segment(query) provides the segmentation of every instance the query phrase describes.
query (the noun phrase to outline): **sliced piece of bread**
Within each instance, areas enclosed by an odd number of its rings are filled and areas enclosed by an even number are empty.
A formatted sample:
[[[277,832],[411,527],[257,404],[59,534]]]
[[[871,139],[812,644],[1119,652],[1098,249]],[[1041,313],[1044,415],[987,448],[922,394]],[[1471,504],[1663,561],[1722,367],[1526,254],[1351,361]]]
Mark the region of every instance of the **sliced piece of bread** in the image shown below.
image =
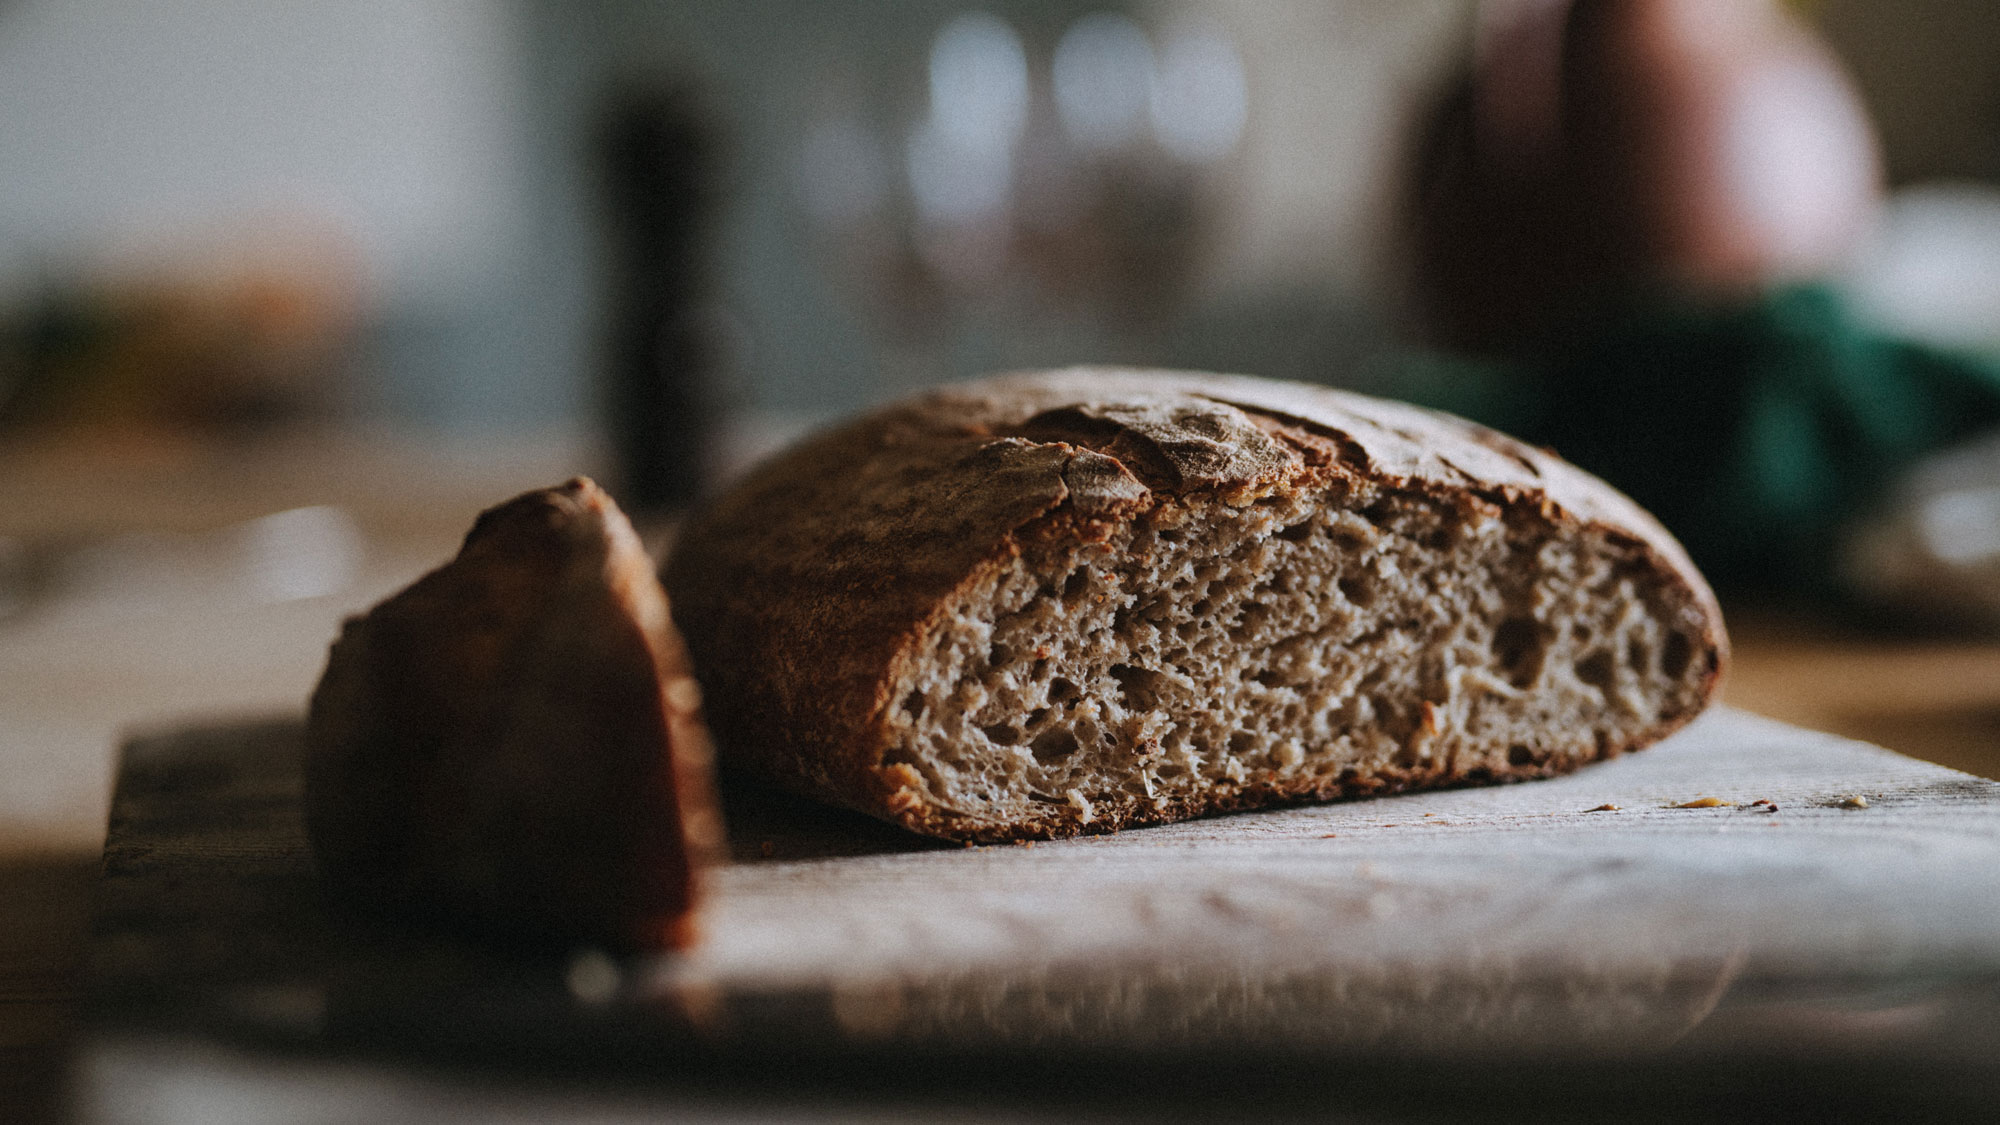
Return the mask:
[[[345,899],[508,936],[646,949],[687,944],[701,865],[721,844],[700,695],[653,567],[625,516],[595,483],[579,478],[557,488],[531,492],[481,514],[456,559],[344,626],[310,706],[305,811],[317,865],[328,887]]]
[[[1550,454],[1447,415],[1331,390],[1241,377],[1084,369],[1003,377],[937,390],[807,440],[769,462],[689,522],[670,557],[665,578],[705,688],[723,761],[928,835],[982,841],[1063,836],[1276,804],[1547,776],[1653,743],[1697,715],[1715,692],[1727,649],[1713,594],[1672,537],[1622,495]]]

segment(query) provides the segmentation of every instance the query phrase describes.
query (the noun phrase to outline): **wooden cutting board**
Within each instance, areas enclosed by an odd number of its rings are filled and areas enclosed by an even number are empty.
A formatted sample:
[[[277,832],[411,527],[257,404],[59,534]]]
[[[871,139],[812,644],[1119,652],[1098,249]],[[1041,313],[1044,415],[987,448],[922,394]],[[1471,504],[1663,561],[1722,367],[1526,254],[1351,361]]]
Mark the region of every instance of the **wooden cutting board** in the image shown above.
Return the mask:
[[[1628,1078],[1635,1058],[1731,1058],[1790,1042],[1788,1058],[1832,1058],[1807,1030],[1828,1026],[1824,1004],[1772,1032],[1765,1001],[1844,982],[1907,990],[1917,981],[1952,981],[1949,997],[1899,1049],[1992,1058],[2000,1033],[1964,1034],[1966,996],[1985,1017],[2000,964],[2000,784],[1724,708],[1654,749],[1550,781],[1251,814],[1036,846],[950,847],[744,784],[730,787],[732,862],[714,874],[703,944],[689,956],[623,964],[587,949],[540,957],[329,913],[319,902],[299,822],[301,727],[288,721],[165,733],[127,745],[111,818],[92,959],[90,1023],[102,1043],[167,1032],[298,1050],[660,1073],[691,1058],[1041,1058],[1281,1057],[1484,1060],[1459,1075],[1612,1058]]]

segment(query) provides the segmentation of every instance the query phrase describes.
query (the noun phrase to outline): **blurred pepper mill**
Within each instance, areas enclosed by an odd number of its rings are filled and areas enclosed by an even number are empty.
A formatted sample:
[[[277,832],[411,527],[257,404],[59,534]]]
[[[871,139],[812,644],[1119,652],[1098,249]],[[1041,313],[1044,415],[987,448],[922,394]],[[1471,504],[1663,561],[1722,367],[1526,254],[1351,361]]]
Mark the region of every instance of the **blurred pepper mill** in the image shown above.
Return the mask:
[[[687,507],[702,491],[715,405],[714,379],[719,350],[708,312],[711,234],[717,202],[718,137],[691,92],[683,87],[624,90],[609,103],[598,145],[608,240],[609,281],[607,421],[621,503],[638,513]]]

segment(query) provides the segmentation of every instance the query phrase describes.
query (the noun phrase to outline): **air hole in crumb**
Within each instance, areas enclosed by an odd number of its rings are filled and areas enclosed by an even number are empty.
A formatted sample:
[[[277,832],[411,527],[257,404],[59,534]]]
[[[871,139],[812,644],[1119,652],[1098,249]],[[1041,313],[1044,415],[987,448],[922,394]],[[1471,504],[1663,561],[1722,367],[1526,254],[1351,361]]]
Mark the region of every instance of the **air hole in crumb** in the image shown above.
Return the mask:
[[[1063,705],[1081,698],[1081,692],[1075,684],[1066,678],[1058,677],[1051,680],[1047,693],[1047,698],[1052,704]]]
[[[1130,606],[1119,608],[1113,616],[1112,632],[1118,642],[1125,645],[1133,645],[1137,643],[1137,626],[1134,620],[1136,609]]]
[[[1045,721],[1050,713],[1050,708],[1043,707],[1032,710],[1027,717],[1026,725],[1030,728],[1038,727]]]
[[[1227,743],[1229,754],[1240,757],[1245,756],[1255,749],[1257,741],[1256,732],[1240,730],[1231,734]]]
[[[1500,622],[1495,628],[1492,642],[1493,652],[1507,678],[1517,687],[1529,687],[1540,677],[1546,657],[1547,644],[1543,631],[1533,617],[1511,617]]]
[[[1284,528],[1275,533],[1276,538],[1290,542],[1301,542],[1305,540],[1311,535],[1314,528],[1311,520],[1305,520]]]
[[[1073,755],[1079,749],[1079,743],[1074,733],[1065,728],[1058,728],[1043,732],[1030,743],[1031,752],[1038,763],[1046,765],[1061,761]]]
[[[1237,622],[1230,630],[1231,638],[1239,642],[1244,642],[1265,631],[1275,615],[1275,611],[1266,603],[1259,601],[1249,601],[1244,604]]]
[[[1509,747],[1507,757],[1509,764],[1515,766],[1525,766],[1531,764],[1534,760],[1534,756],[1531,750],[1525,745],[1516,743]]]
[[[1252,674],[1249,679],[1267,688],[1274,688],[1294,686],[1289,678],[1278,671],[1266,669]]]
[[[996,641],[990,645],[988,656],[988,668],[1000,668],[1014,661],[1014,653],[1011,647],[1003,643]]]
[[[1375,583],[1370,575],[1363,573],[1342,575],[1337,581],[1337,585],[1343,597],[1355,606],[1366,607],[1374,602],[1376,595]]]
[[[1128,710],[1136,712],[1152,711],[1157,707],[1164,683],[1164,676],[1156,671],[1121,664],[1110,667],[1109,672],[1118,685],[1121,701]]]
[[[1650,652],[1643,639],[1635,636],[1627,639],[1626,650],[1626,662],[1628,667],[1643,674],[1648,670],[1651,663]]]
[[[913,690],[904,699],[901,704],[901,709],[913,718],[921,716],[926,702],[922,692]]]
[[[1009,724],[994,724],[980,728],[983,735],[992,743],[1005,746],[1017,744],[1020,738],[1020,732]]]
[[[1694,647],[1687,635],[1680,632],[1670,632],[1666,640],[1661,655],[1661,670],[1668,677],[1678,679],[1685,674],[1692,662]]]
[[[1582,681],[1608,695],[1611,691],[1615,682],[1614,660],[1610,652],[1598,648],[1579,660],[1575,666],[1577,675]]]
[[[1089,584],[1088,572],[1082,568],[1078,568],[1070,573],[1064,583],[1062,590],[1062,597],[1065,602],[1075,602],[1081,599]]]

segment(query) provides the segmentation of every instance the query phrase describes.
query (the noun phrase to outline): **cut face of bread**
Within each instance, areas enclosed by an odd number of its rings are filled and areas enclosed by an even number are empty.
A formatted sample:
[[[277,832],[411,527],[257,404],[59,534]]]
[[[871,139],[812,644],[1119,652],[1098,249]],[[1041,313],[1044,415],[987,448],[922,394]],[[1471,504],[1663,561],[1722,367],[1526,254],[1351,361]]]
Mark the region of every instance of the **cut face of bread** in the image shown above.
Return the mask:
[[[600,942],[623,948],[673,947],[689,941],[700,864],[720,843],[700,695],[650,562],[624,515],[595,484],[580,478],[558,488],[528,493],[481,515],[456,559],[345,626],[310,705],[305,816],[317,863],[327,886],[349,900],[513,937]]]
[[[769,465],[689,526],[669,566],[669,584],[708,689],[725,757],[804,790],[938,836],[980,840],[1057,836],[1278,803],[1548,775],[1651,743],[1700,712],[1715,688],[1726,644],[1711,594],[1668,535],[1618,494],[1549,455],[1443,415],[1319,389],[1243,379],[1129,372],[1067,372],[1011,377],[940,392],[808,442]]]
[[[1664,713],[1698,710],[1711,669],[1694,664],[1702,639],[1698,621],[1676,623],[1672,592],[1634,572],[1624,552],[1600,534],[1561,535],[1539,521],[1427,500],[1327,491],[1230,504],[1219,499],[1158,512],[1087,546],[1037,544],[959,598],[920,642],[932,655],[902,665],[887,762],[909,766],[911,787],[929,801],[1000,823],[1045,820],[1052,809],[1075,824],[1144,822],[1188,804],[1253,804],[1275,795],[1323,798],[1448,781],[1543,775],[1646,740]]]

